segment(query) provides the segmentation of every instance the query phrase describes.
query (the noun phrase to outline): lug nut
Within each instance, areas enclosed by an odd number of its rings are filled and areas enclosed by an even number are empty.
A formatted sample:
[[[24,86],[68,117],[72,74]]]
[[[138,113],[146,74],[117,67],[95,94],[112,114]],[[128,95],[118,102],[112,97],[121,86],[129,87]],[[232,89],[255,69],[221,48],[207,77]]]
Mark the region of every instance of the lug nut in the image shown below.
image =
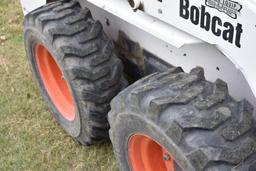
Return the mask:
[[[163,160],[167,161],[170,160],[170,156],[168,154],[164,154],[163,159]]]

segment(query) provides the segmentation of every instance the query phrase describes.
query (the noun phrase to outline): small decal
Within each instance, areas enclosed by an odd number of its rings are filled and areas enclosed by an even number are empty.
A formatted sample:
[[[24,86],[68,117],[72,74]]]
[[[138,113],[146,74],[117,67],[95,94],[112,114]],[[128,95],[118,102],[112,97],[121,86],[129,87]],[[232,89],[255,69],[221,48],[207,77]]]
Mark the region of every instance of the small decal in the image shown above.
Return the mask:
[[[234,19],[237,19],[237,16],[240,11],[241,11],[242,7],[242,5],[237,2],[230,0],[205,0],[206,5],[209,7],[217,9],[218,11],[226,13],[227,15]]]

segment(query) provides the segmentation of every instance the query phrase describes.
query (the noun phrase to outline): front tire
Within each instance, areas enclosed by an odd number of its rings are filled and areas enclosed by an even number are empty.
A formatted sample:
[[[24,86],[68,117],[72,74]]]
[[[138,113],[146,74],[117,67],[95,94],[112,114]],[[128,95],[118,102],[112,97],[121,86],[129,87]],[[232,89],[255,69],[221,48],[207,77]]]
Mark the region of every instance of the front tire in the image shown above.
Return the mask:
[[[256,170],[256,140],[253,116],[253,107],[245,100],[238,102],[233,99],[228,93],[228,89],[225,82],[218,80],[214,83],[209,82],[204,79],[204,71],[200,68],[193,69],[189,74],[185,73],[179,68],[174,68],[162,73],[155,73],[144,78],[138,81],[121,92],[111,103],[111,112],[109,113],[110,131],[110,137],[114,147],[114,151],[119,164],[120,170],[125,171],[131,170],[136,171],[164,171],[168,170],[175,171],[250,171]]]
[[[114,96],[121,90],[122,86],[121,80],[123,67],[120,60],[113,54],[114,46],[113,42],[109,40],[104,32],[100,23],[92,18],[90,11],[86,8],[82,9],[77,2],[56,1],[48,4],[32,12],[26,16],[24,24],[24,36],[27,55],[31,65],[33,73],[41,91],[41,93],[58,123],[73,137],[81,143],[85,145],[89,145],[97,141],[108,137],[108,133],[109,125],[107,119],[107,114],[110,109],[109,103]]]

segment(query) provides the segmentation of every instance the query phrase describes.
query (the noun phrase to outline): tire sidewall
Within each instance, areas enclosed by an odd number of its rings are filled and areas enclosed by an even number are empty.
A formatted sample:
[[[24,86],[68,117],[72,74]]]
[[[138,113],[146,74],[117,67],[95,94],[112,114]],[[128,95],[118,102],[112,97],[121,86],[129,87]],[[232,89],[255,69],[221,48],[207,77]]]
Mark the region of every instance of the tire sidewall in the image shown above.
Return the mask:
[[[119,168],[123,171],[132,170],[129,165],[128,144],[131,137],[136,134],[140,134],[148,136],[157,142],[169,152],[180,167],[186,170],[192,171],[196,171],[195,169],[186,157],[183,152],[179,150],[178,146],[169,138],[168,138],[166,134],[152,122],[144,118],[139,117],[139,115],[122,113],[118,115],[116,119],[115,126],[111,126],[111,139],[114,147],[114,151],[119,164]]]
[[[73,137],[78,137],[80,134],[81,125],[80,118],[80,111],[79,109],[77,97],[74,90],[72,88],[72,83],[66,72],[64,68],[64,65],[61,59],[62,59],[61,55],[57,50],[57,49],[51,41],[50,43],[51,38],[38,31],[33,29],[34,28],[27,28],[24,35],[26,51],[32,72],[40,90],[41,95],[42,95],[51,111],[54,117],[57,121],[64,129],[67,133],[68,133]],[[46,90],[43,82],[39,73],[39,72],[38,68],[36,64],[35,53],[35,47],[37,44],[41,44],[46,47],[55,60],[57,64],[61,70],[64,76],[74,101],[75,109],[75,116],[74,120],[70,121],[64,118],[60,112],[58,110],[53,103]]]

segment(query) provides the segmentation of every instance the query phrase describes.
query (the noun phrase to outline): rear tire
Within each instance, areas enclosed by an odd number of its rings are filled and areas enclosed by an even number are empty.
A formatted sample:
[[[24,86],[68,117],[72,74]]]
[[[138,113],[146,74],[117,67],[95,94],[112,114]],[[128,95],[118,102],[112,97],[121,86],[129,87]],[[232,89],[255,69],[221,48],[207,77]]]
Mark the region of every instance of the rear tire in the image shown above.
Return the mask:
[[[110,136],[114,149],[115,155],[118,161],[120,169],[124,171],[130,170],[137,171],[153,171],[158,163],[159,171],[170,170],[180,171],[181,167],[185,171],[252,171],[256,170],[256,141],[253,114],[253,107],[245,100],[238,102],[233,99],[228,93],[228,89],[225,82],[218,80],[214,83],[205,81],[203,69],[199,68],[195,68],[188,74],[183,72],[177,67],[165,72],[152,74],[138,81],[121,92],[118,96],[114,98],[111,104],[111,112],[109,113],[110,131]],[[177,165],[172,168],[166,168],[161,170],[164,166],[165,159],[169,160],[173,159]],[[166,151],[169,153],[168,157],[161,155],[161,151]],[[160,152],[156,150],[157,143],[161,148]],[[161,168],[159,163],[163,162]],[[152,143],[155,142],[154,149]],[[137,163],[139,159],[142,163]],[[136,140],[133,136],[137,136]],[[169,164],[169,167],[174,165]]]
[[[85,145],[89,145],[97,141],[108,137],[108,133],[109,125],[107,119],[107,114],[110,109],[109,103],[112,99],[123,87],[121,80],[123,67],[120,61],[113,52],[114,48],[113,42],[109,40],[103,31],[102,26],[98,21],[93,20],[90,12],[87,8],[82,9],[77,2],[56,1],[48,4],[28,14],[25,19],[24,26],[24,36],[27,55],[31,65],[34,76],[40,88],[41,92],[51,111],[58,122],[69,134],[81,143]],[[56,100],[53,95],[64,90],[65,85],[56,86],[55,91],[48,87],[55,87],[47,84],[48,75],[44,76],[44,69],[48,73],[51,64],[47,67],[48,63],[55,63],[60,72],[55,80],[48,81],[50,85],[54,82],[59,82],[61,74],[68,87],[64,94],[68,91],[72,99],[74,113],[72,117],[68,111],[64,115],[62,108],[68,108],[62,101],[62,107],[58,106],[58,102],[65,100],[60,98]],[[51,56],[53,62],[49,62],[49,60],[44,60],[45,56]],[[45,64],[40,64],[42,61],[46,61]],[[57,71],[52,71],[53,75]],[[49,55],[41,55],[47,53]]]

